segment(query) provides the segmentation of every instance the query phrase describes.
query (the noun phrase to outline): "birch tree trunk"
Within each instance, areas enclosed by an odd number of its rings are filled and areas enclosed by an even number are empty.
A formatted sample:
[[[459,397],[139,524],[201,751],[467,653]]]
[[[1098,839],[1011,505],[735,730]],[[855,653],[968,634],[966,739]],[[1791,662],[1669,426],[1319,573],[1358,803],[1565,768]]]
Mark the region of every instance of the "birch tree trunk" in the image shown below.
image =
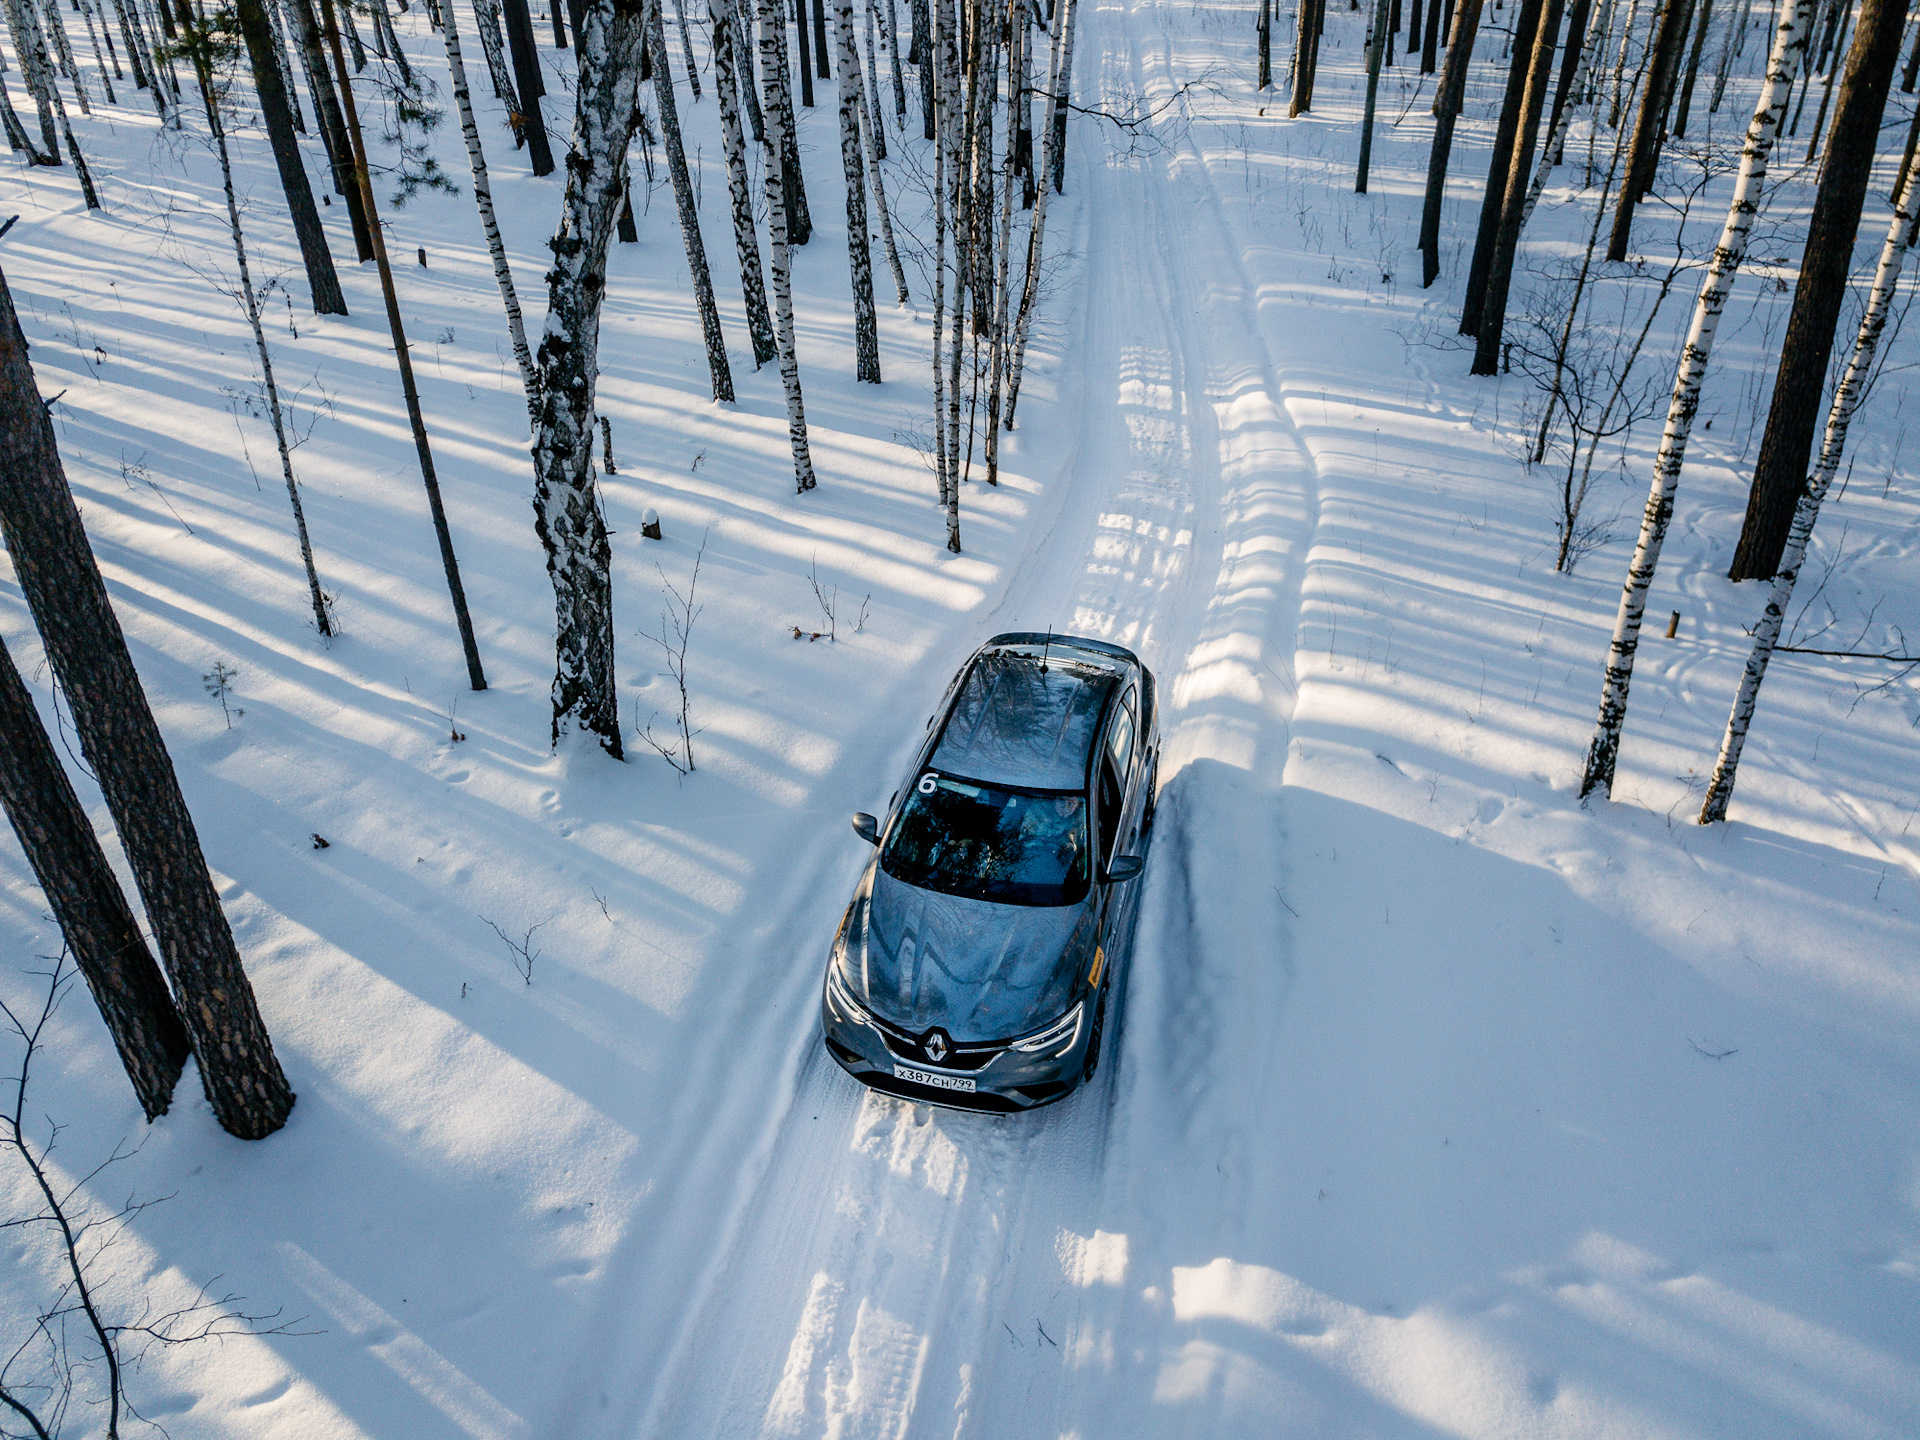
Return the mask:
[[[786,11],[783,0],[770,11],[763,5],[760,11],[763,109],[770,113],[774,103],[770,92],[779,91],[779,102],[789,118],[784,138],[780,140],[779,163],[789,246],[804,246],[811,239],[811,221],[797,141],[797,122],[788,60]],[[766,68],[768,15],[779,22],[776,33],[777,43],[771,73]],[[802,79],[810,91],[811,79],[802,51]]]
[[[1754,633],[1754,641],[1724,733],[1699,820],[1702,825],[1725,820],[1743,746],[1767,671],[1822,502],[1842,457],[1850,423],[1870,375],[1920,207],[1915,207],[1915,175],[1908,173],[1884,241],[1867,307],[1845,372],[1832,398],[1819,457],[1798,501],[1765,609]]]
[[[118,103],[111,81],[108,65],[102,51],[99,36],[94,23],[94,13],[91,0],[82,0],[82,13],[91,48],[95,56],[97,68],[100,74],[105,100],[111,105]],[[111,49],[111,36],[109,32],[108,45]],[[117,57],[113,69],[118,70]]]
[[[782,75],[786,60],[786,29],[780,0],[759,0],[759,39],[766,125],[764,176],[768,203],[771,268],[780,370],[787,403],[790,442],[795,468],[797,493],[805,493],[817,485],[812,463],[797,361],[792,300],[787,195],[783,180],[783,157],[793,145],[793,116],[790,96]]]
[[[576,107],[559,223],[550,247],[556,260],[548,275],[548,318],[538,353],[540,411],[533,444],[535,528],[544,548],[556,603],[556,672],[552,687],[552,743],[575,724],[589,733],[616,759],[624,755],[617,704],[609,538],[597,490],[592,457],[594,404],[605,259],[622,197],[625,156],[637,122],[640,58],[647,46],[646,8],[629,0],[591,0],[575,33],[578,68]]]
[[[875,127],[874,122],[880,118],[880,98],[882,94],[878,65],[879,48],[876,33],[875,5],[872,0],[867,0],[861,7],[864,30],[864,43],[866,66],[863,96],[862,119],[869,136],[866,147],[870,165],[874,158],[886,159],[885,125]]]
[[[1769,579],[1776,570],[1806,473],[1850,264],[1907,6],[1906,0],[1863,0],[1857,34],[1848,61],[1834,126],[1834,137],[1821,176],[1742,529],[1729,574],[1732,580]]]
[[[1477,32],[1482,0],[1459,0],[1434,103],[1436,122],[1430,154],[1418,247],[1422,256],[1423,288],[1430,288],[1439,272],[1439,233],[1445,183],[1455,126],[1463,104],[1468,69]],[[1311,0],[1299,0],[1304,8]]]
[[[1013,430],[1026,349],[1043,261],[1045,229],[1050,185],[1040,184],[1030,223],[1021,299],[1016,316],[1012,356],[1009,369],[1005,422],[1005,429]],[[1051,174],[1056,131],[1051,119],[1058,92],[1055,75],[1059,68],[1062,44],[1061,27],[1056,25],[1050,52],[1048,104],[1043,121],[1040,170],[1043,175]],[[1304,9],[1313,0],[1300,0]],[[1462,0],[1467,4],[1478,4],[1480,0]]]
[[[684,58],[689,78],[690,89],[696,103],[702,98],[702,92],[691,32],[686,17],[683,0],[674,0],[676,22],[682,41]]]
[[[475,199],[506,316],[512,346],[521,374],[530,423],[538,423],[538,377],[524,331],[523,318],[504,244],[497,224],[487,167],[471,101],[452,0],[442,0],[442,32],[451,81],[470,164]]]
[[[1008,0],[1007,31],[1011,52],[1008,57],[1008,110],[1001,175],[999,232],[996,250],[996,267],[992,292],[994,311],[991,338],[988,410],[985,443],[988,484],[997,486],[1000,424],[1007,343],[1010,279],[1010,248],[1015,165],[1018,151],[1017,108],[1020,100],[1019,57],[1024,38],[1023,11],[1025,0]]]
[[[909,303],[910,298],[892,227],[878,150],[879,138],[885,128],[877,93],[869,93],[865,98],[862,114],[866,144],[867,168],[871,181],[884,250],[896,288],[897,305],[904,306]],[[870,4],[867,14],[871,23],[872,9]]]
[[[128,16],[124,0],[110,0],[113,9],[115,21],[119,26],[123,44],[135,82],[136,88],[151,88],[146,66],[142,56],[143,47],[137,43]],[[164,119],[164,107],[161,114]]]
[[[205,1094],[217,1122],[238,1138],[259,1139],[284,1125],[295,1097],[277,1060],[227,923],[166,747],[148,705],[62,470],[52,425],[34,381],[12,298],[0,277],[0,531],[79,736],[82,750],[114,817],[201,1073]]]
[[[16,53],[30,94],[34,99],[47,159],[39,163],[59,165],[60,142],[54,114],[55,93],[51,76],[52,67],[38,21],[29,8],[30,0],[4,0],[8,23],[14,37]]]
[[[867,182],[861,139],[864,86],[855,32],[852,0],[836,0],[834,23],[838,65],[838,117],[846,189],[845,206],[854,309],[857,381],[878,384],[882,381],[874,298],[866,197]]]
[[[778,352],[768,306],[755,221],[739,103],[740,83],[752,84],[750,62],[742,75],[741,56],[752,57],[739,46],[739,0],[711,0],[714,70],[731,205],[731,215],[750,337],[756,368],[775,358]]]
[[[897,33],[897,18],[892,0],[868,0],[870,10],[877,8],[888,54],[896,109],[896,122],[904,129],[907,113],[906,89]],[[877,94],[874,98],[875,109],[878,113],[879,101]]]
[[[1051,168],[1047,173],[1055,192],[1063,192],[1068,118],[1074,50],[1077,25],[1078,0],[1064,0],[1065,8],[1064,27],[1059,72],[1053,79],[1054,95],[1050,101],[1051,131],[1053,142]]]
[[[1596,727],[1584,765],[1580,793],[1583,798],[1597,788],[1611,794],[1645,603],[1673,509],[1674,496],[1718,324],[1744,256],[1758,210],[1769,159],[1808,41],[1814,0],[1786,0],[1761,92],[1746,137],[1728,215],[1700,290],[1678,368],[1636,548],[1625,580],[1609,651]]]
[[[698,209],[686,160],[670,71],[662,8],[658,0],[642,0],[650,5],[649,46],[652,58],[652,76],[674,193],[709,365],[712,396],[716,402],[733,402],[735,393],[699,222]]]
[[[932,437],[939,504],[948,507],[950,486],[957,486],[957,478],[950,475],[945,420],[946,395],[945,336],[947,284],[948,178],[951,124],[947,101],[945,62],[946,0],[922,0],[928,7],[927,28],[919,48],[922,74],[930,80],[932,100],[927,108],[927,134],[933,139],[932,156],[934,294],[931,356],[933,388]]]
[[[261,308],[253,285],[233,179],[230,154],[213,71],[213,59],[203,22],[197,22],[199,32],[189,31],[189,43],[197,46],[191,54],[222,176],[229,228],[240,285],[240,299],[254,339],[266,396],[268,412],[293,516],[315,626],[320,635],[329,638],[335,633],[327,602],[319,581],[296,479],[293,470],[283,414],[261,318]]]
[[[0,800],[114,1042],[117,1053],[149,1121],[166,1113],[191,1046],[165,981],[5,644],[0,643]]]

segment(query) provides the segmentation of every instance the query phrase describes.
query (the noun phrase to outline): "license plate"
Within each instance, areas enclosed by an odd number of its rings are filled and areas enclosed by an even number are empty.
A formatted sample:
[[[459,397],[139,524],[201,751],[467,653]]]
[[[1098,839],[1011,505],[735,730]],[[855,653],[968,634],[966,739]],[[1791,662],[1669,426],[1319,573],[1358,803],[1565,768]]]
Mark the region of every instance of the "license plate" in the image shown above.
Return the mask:
[[[892,1067],[895,1078],[911,1081],[927,1086],[961,1092],[975,1093],[976,1084],[973,1078],[952,1076],[923,1070],[897,1063]]]

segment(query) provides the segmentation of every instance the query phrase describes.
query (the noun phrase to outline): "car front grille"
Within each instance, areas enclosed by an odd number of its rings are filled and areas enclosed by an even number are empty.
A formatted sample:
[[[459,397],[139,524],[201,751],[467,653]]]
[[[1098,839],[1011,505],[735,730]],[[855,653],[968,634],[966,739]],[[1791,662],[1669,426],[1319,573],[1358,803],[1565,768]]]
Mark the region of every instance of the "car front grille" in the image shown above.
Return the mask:
[[[946,1052],[940,1060],[934,1060],[927,1053],[925,1043],[932,1030],[917,1035],[870,1012],[872,1027],[880,1032],[890,1053],[900,1060],[950,1071],[965,1073],[980,1070],[1007,1049],[1007,1041],[961,1043],[949,1041]]]

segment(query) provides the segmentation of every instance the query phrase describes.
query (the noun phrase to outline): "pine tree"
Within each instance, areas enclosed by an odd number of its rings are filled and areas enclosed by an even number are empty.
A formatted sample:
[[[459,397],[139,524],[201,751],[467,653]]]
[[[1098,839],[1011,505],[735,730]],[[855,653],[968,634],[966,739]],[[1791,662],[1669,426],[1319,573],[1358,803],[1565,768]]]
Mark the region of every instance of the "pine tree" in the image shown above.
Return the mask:
[[[1440,219],[1454,131],[1464,98],[1466,80],[1479,21],[1482,0],[1459,0],[1433,107],[1437,121],[1431,146],[1418,247],[1422,256],[1423,288],[1430,288],[1438,274]],[[1304,8],[1311,0],[1300,0]]]

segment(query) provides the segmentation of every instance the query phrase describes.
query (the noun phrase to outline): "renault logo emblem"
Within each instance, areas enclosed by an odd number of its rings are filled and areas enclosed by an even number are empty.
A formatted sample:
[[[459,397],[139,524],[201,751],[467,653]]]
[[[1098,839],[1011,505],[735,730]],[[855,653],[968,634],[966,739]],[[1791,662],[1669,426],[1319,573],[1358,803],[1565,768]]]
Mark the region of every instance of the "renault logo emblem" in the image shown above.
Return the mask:
[[[949,1050],[949,1043],[946,1037],[939,1029],[930,1031],[923,1043],[924,1051],[931,1061],[938,1063],[945,1059]]]

